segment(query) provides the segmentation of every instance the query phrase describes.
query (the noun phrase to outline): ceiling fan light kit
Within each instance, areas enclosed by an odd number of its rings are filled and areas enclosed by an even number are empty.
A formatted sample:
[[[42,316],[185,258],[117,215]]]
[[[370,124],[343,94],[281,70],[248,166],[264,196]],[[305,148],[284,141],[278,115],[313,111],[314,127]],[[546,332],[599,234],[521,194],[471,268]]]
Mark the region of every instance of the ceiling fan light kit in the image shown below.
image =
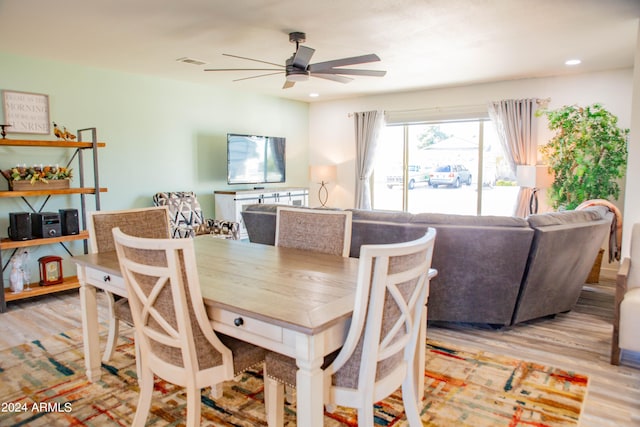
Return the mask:
[[[328,61],[314,64],[310,64],[311,58],[316,50],[299,44],[306,42],[306,34],[302,32],[290,32],[289,41],[296,44],[296,50],[292,56],[285,61],[285,66],[271,62],[228,54],[222,55],[247,60],[275,66],[280,68],[214,69],[205,69],[205,71],[272,71],[271,73],[236,79],[234,81],[244,80],[284,73],[285,77],[285,83],[283,89],[293,87],[296,82],[307,81],[310,76],[334,81],[346,84],[354,79],[344,75],[383,77],[387,71],[377,70],[349,69],[338,67],[381,61],[377,55],[371,54]]]

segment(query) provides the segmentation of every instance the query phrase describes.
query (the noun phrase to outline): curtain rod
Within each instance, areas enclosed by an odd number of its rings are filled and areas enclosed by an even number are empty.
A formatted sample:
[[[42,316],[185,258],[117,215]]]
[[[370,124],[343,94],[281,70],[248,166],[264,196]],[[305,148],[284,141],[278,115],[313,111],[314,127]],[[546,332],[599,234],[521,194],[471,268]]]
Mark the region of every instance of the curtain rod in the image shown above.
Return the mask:
[[[402,113],[425,112],[438,111],[442,111],[450,109],[458,110],[465,109],[476,109],[485,107],[485,104],[480,104],[476,105],[460,105],[456,106],[436,107],[421,108],[401,110],[384,110],[384,114],[389,113],[393,114]],[[347,113],[348,117],[351,118],[356,113]]]
[[[456,111],[467,110],[477,111],[486,108],[486,104],[468,104],[466,105],[444,106],[429,107],[427,108],[421,108],[402,110],[384,110],[384,113],[389,113],[393,114],[404,113],[427,112],[436,112],[452,110]],[[545,107],[552,99],[548,97],[546,98],[535,98],[538,105]],[[347,116],[352,119],[355,113],[348,113]]]

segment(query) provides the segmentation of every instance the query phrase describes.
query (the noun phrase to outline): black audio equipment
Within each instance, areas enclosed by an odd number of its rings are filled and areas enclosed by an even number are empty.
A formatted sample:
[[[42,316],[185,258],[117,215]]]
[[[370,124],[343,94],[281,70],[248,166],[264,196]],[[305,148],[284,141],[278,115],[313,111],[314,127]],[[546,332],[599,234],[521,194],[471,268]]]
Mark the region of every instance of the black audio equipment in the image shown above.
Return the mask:
[[[79,226],[78,209],[59,209],[60,220],[61,226],[62,235],[75,235],[79,234]]]
[[[60,214],[53,212],[43,212],[39,213],[33,213],[31,218],[32,222],[32,230],[34,237],[42,238],[57,237],[62,235],[60,220]]]
[[[32,232],[31,217],[28,212],[13,212],[9,213],[10,223],[8,230],[8,234],[10,239],[16,241],[28,240],[32,239]]]

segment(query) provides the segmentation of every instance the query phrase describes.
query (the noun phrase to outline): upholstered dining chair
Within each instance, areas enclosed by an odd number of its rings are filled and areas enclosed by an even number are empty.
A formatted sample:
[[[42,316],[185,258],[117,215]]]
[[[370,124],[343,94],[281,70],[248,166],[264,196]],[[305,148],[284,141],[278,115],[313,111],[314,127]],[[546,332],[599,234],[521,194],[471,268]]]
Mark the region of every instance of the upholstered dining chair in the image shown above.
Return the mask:
[[[206,313],[197,271],[193,239],[153,239],[133,237],[116,228],[113,232],[117,255],[128,294],[139,344],[141,364],[140,395],[132,426],[143,426],[149,413],[154,385],[154,375],[166,381],[186,388],[187,402],[187,412],[186,427],[200,426],[201,400],[201,389],[211,387],[212,398],[221,397],[221,383],[264,360],[264,350],[234,338],[214,333]]]
[[[373,409],[374,403],[383,399],[402,386],[403,401],[409,425],[413,427],[421,426],[418,403],[416,379],[422,378],[422,371],[416,362],[417,351],[424,351],[421,330],[422,321],[429,290],[429,281],[436,273],[431,264],[436,231],[431,227],[424,236],[414,241],[394,244],[374,245],[365,245],[361,247],[356,295],[352,319],[345,343],[337,353],[325,359],[324,369],[325,381],[324,400],[329,411],[336,405],[358,408],[358,425],[373,427],[374,423]],[[269,427],[282,426],[284,417],[283,412],[284,401],[283,381],[295,386],[297,368],[294,359],[275,353],[267,353],[265,364],[265,387],[268,423]]]
[[[278,206],[276,212],[275,246],[295,248],[345,257],[349,257],[352,225],[352,211],[345,211],[322,209],[291,208],[284,206]],[[280,381],[286,384],[286,399],[289,403],[292,399],[291,384],[286,381]],[[269,398],[265,394],[265,401]]]
[[[127,233],[138,237],[157,238],[170,238],[170,219],[167,207],[151,207],[135,209],[111,211],[96,211],[88,213],[88,220],[89,246],[92,253],[115,251],[115,245],[113,239],[112,229],[118,227]],[[113,355],[118,337],[120,321],[133,327],[133,322],[127,298],[116,297],[106,290],[109,316],[109,328],[106,347],[103,355],[102,362],[107,363]]]
[[[611,355],[611,364],[620,365],[621,350],[640,352],[640,334],[637,329],[640,324],[640,223],[634,223],[632,227],[629,256],[622,259],[616,279],[616,288]]]
[[[323,209],[305,209],[277,206],[276,221],[275,244],[277,246],[308,250],[347,257],[349,253],[351,241],[352,217],[351,211],[346,211]]]

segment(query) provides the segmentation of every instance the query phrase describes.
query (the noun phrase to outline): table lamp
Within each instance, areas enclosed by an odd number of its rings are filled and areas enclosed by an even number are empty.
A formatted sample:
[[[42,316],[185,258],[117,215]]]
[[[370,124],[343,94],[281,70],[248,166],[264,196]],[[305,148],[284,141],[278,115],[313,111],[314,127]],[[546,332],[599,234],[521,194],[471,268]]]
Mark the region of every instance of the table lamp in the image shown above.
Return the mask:
[[[328,199],[328,190],[326,186],[331,181],[335,182],[337,178],[337,169],[336,165],[318,165],[314,166],[310,166],[310,177],[311,181],[319,183],[320,187],[318,192],[318,196],[321,206],[324,207]]]
[[[548,166],[544,165],[518,165],[516,173],[517,177],[517,185],[524,188],[532,188],[532,193],[529,202],[529,213],[534,214],[538,212],[538,199],[537,192],[541,189],[550,187],[553,182],[552,175],[549,173]]]

